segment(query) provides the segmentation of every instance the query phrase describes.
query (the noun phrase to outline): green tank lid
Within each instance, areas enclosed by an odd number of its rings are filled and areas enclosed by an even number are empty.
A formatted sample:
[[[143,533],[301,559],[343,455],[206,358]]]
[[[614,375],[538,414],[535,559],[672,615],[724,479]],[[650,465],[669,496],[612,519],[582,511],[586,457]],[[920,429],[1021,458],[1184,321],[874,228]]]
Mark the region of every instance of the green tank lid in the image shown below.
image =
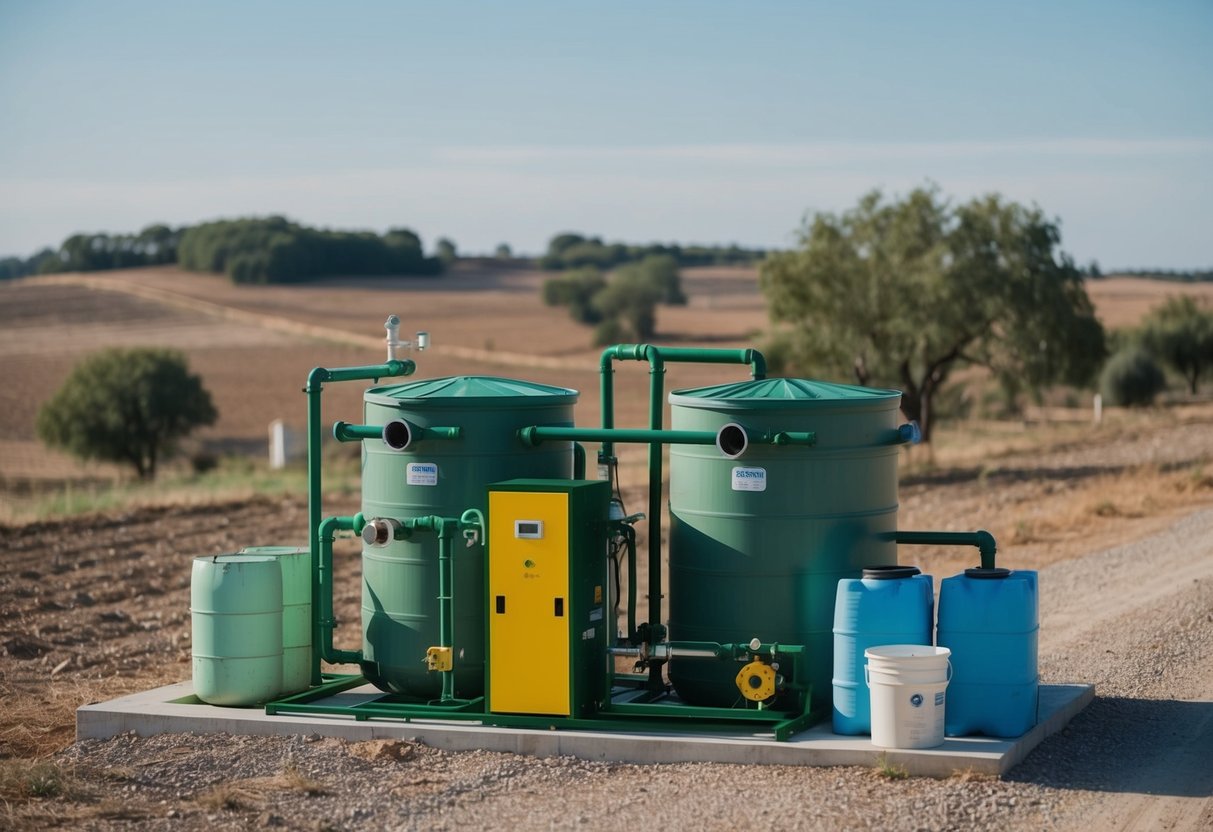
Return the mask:
[[[526,381],[488,376],[452,376],[369,388],[364,397],[365,401],[379,404],[396,405],[403,403],[439,402],[444,405],[475,406],[482,404],[502,405],[502,399],[544,399],[543,404],[554,404],[556,400],[563,400],[570,404],[575,403],[580,395],[576,390]]]
[[[794,378],[768,378],[768,379],[737,382],[698,388],[673,391],[669,396],[669,403],[693,408],[698,407],[717,409],[732,408],[749,410],[770,408],[781,409],[800,407],[818,408],[836,406],[854,407],[868,404],[879,406],[900,399],[900,391]]]

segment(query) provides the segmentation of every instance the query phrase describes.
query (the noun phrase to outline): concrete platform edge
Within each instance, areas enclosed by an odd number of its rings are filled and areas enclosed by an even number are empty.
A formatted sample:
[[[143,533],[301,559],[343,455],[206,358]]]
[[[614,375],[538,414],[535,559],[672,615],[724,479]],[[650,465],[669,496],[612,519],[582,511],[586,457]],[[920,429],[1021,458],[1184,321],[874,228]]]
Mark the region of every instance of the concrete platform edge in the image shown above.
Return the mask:
[[[1021,738],[1008,740],[980,737],[950,738],[939,748],[920,750],[885,750],[874,747],[867,737],[846,737],[833,734],[828,724],[813,727],[784,743],[748,734],[693,735],[666,733],[640,734],[609,731],[604,732],[500,728],[475,724],[425,721],[363,720],[305,715],[267,716],[262,710],[226,708],[173,702],[193,693],[187,682],[80,707],[77,712],[77,739],[105,739],[131,731],[142,737],[163,733],[225,733],[249,735],[319,734],[355,741],[374,739],[415,739],[433,747],[451,751],[488,750],[542,757],[567,755],[590,760],[642,763],[712,762],[753,765],[845,765],[876,766],[880,757],[916,776],[945,777],[964,771],[1001,776],[1022,760],[1046,738],[1060,730],[1095,697],[1090,685],[1043,685],[1041,689],[1040,722]]]

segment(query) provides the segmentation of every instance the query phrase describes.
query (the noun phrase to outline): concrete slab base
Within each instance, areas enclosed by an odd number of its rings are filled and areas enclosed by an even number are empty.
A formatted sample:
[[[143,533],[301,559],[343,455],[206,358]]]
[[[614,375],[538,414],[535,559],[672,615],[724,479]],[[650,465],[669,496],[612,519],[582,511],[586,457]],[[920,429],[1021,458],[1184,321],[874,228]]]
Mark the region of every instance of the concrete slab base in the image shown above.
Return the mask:
[[[1012,740],[980,737],[948,738],[941,747],[923,750],[887,750],[874,747],[869,738],[834,735],[828,720],[779,743],[769,734],[738,729],[703,734],[501,728],[466,722],[383,720],[296,714],[268,716],[260,709],[222,708],[199,703],[187,682],[80,707],[77,712],[77,737],[103,739],[131,731],[143,737],[161,733],[224,733],[254,735],[317,734],[355,740],[395,738],[420,740],[430,746],[448,750],[491,750],[543,757],[565,755],[586,759],[642,763],[707,762],[746,764],[875,766],[881,756],[913,775],[944,777],[963,771],[1001,775],[1018,763],[1048,736],[1060,730],[1095,697],[1092,685],[1044,685],[1040,687],[1039,724],[1026,735]],[[369,685],[337,694],[316,704],[354,704],[382,694]]]

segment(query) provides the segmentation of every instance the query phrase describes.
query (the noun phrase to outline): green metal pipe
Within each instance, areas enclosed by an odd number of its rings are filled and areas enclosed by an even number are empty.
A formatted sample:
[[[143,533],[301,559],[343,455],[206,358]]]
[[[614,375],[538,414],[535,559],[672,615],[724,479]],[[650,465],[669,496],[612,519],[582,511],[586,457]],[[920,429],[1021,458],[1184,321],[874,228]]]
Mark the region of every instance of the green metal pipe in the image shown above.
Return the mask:
[[[594,442],[657,444],[716,445],[718,433],[709,431],[688,431],[633,429],[606,429],[529,426],[518,430],[519,439],[528,447],[534,447],[548,440],[574,440]],[[785,431],[754,433],[746,431],[747,441],[753,444],[792,445],[815,445],[816,435],[812,432],[789,432]]]
[[[627,614],[627,633],[629,642],[634,642],[636,634],[637,577],[637,557],[636,534],[634,527],[626,523],[622,528],[627,547],[628,557],[628,591]]]
[[[997,548],[996,540],[990,532],[983,530],[971,532],[913,531],[898,530],[889,535],[897,544],[932,545],[970,545],[979,548],[982,568],[990,569],[995,567]]]
[[[586,479],[586,451],[583,445],[578,442],[573,442],[573,479],[578,480],[582,480]]]
[[[766,378],[766,360],[759,351],[751,349],[733,350],[702,348],[661,348],[648,344],[619,344],[605,348],[600,359],[602,418],[604,430],[614,428],[613,397],[613,361],[618,360],[648,361],[650,368],[649,430],[660,431],[662,427],[663,401],[663,385],[666,361],[682,363],[749,364],[754,380]],[[660,632],[662,587],[661,562],[661,545],[662,448],[658,442],[649,443],[649,622],[656,632]],[[605,440],[600,451],[600,459],[608,459],[613,456],[613,442]],[[650,682],[656,687],[661,684],[658,668]]]
[[[313,616],[313,643],[319,646],[318,654],[325,662],[336,664],[361,662],[362,651],[337,650],[333,645],[336,622],[333,611],[333,588],[334,584],[333,543],[336,532],[340,530],[355,531],[355,519],[351,517],[328,517],[321,522],[318,530],[319,558],[314,572],[315,580],[313,597],[317,599]]]
[[[350,424],[343,421],[336,421],[333,426],[332,432],[334,437],[337,441],[344,442],[360,441],[368,439],[382,439],[384,426]],[[454,440],[462,438],[462,428],[457,426],[421,427],[407,423],[412,441],[431,440]]]
[[[380,378],[406,376],[415,372],[416,364],[410,360],[391,360],[383,364],[343,368],[330,368],[316,367],[310,372],[304,391],[308,398],[307,417],[309,536],[309,546],[313,569],[313,611],[319,607],[318,587],[319,529],[322,513],[322,477],[321,396],[324,383],[354,380],[376,380]],[[312,653],[312,685],[321,684],[321,658],[318,643],[314,641]]]
[[[401,528],[407,532],[420,530],[437,533],[439,545],[439,647],[453,648],[454,639],[453,598],[453,537],[460,531],[475,531],[482,539],[485,531],[483,515],[476,509],[468,509],[458,518],[427,515],[399,521]],[[454,669],[442,672],[441,704],[454,702]]]

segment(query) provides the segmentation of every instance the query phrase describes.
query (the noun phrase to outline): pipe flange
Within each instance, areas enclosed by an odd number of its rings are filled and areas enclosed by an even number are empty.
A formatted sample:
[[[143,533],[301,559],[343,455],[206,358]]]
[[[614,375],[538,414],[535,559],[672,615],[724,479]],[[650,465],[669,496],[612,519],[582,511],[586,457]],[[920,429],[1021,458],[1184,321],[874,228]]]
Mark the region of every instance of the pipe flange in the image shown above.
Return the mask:
[[[752,661],[744,666],[736,676],[735,682],[743,697],[752,701],[761,702],[775,696],[777,675],[775,670],[769,665],[761,661]]]

